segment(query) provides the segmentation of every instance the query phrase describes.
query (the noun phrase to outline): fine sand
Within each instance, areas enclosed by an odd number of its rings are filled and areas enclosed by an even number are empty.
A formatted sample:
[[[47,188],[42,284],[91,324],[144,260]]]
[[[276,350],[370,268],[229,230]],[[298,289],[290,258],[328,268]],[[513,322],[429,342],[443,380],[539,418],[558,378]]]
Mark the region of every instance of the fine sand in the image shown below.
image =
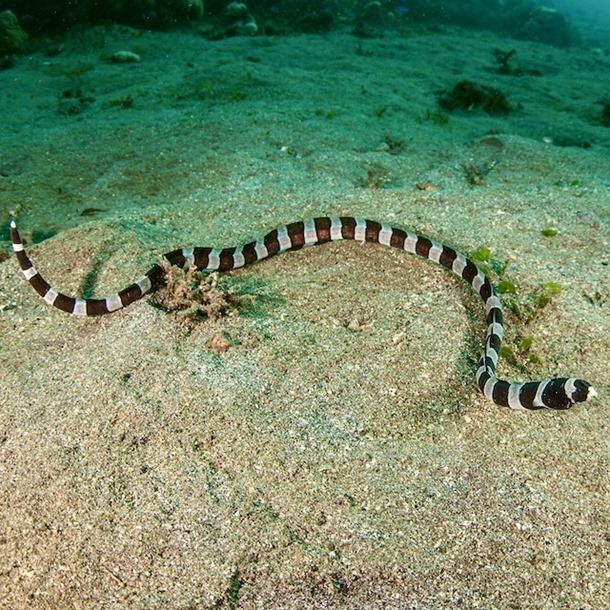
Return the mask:
[[[0,220],[8,252],[8,221],[16,217],[36,266],[56,287],[70,293],[112,294],[146,271],[164,252],[182,246],[243,244],[284,223],[318,215],[357,215],[416,230],[468,253],[488,246],[523,300],[551,281],[564,290],[530,322],[507,311],[507,341],[516,361],[501,360],[499,374],[512,380],[578,375],[594,383],[599,397],[565,412],[513,412],[488,402],[476,389],[473,377],[485,327],[482,306],[467,286],[430,262],[377,245],[341,243],[289,253],[219,278],[220,287],[243,297],[238,313],[186,326],[181,316],[152,307],[149,298],[104,318],[72,318],[44,304],[23,278],[13,255],[0,264],[0,608],[145,609],[245,608],[596,609],[606,607],[610,594],[610,129],[598,124],[607,90],[610,59],[603,49],[562,50],[453,29],[392,33],[381,39],[359,40],[346,33],[208,42],[195,31],[162,34],[99,28],[73,34],[61,47],[37,53],[0,73]],[[502,89],[514,110],[507,116],[489,116],[478,109],[439,116],[435,96],[463,78]],[[539,75],[498,75],[495,49],[518,51],[511,62]],[[141,62],[112,63],[106,59],[117,50],[138,53]],[[533,338],[529,353],[519,348],[523,337]]]

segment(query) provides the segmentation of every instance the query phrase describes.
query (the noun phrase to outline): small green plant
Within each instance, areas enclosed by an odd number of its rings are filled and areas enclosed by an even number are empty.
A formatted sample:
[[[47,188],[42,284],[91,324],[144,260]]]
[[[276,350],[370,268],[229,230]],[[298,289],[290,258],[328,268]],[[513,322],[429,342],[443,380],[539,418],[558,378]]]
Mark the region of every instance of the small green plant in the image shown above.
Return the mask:
[[[433,111],[427,108],[426,113],[426,119],[432,121],[436,126],[441,127],[447,127],[449,124],[449,119],[448,115],[439,110],[440,111]]]
[[[211,90],[213,86],[212,85],[209,81],[204,81],[202,82],[197,84],[194,88],[196,92],[202,91],[206,92]]]
[[[385,114],[387,110],[387,106],[379,106],[373,103],[372,108],[373,112],[377,118],[381,118]]]
[[[527,370],[528,366],[526,365],[538,365],[543,363],[542,359],[535,353],[531,350],[534,340],[531,335],[526,335],[517,341],[514,349],[505,345],[500,348],[500,356],[515,366],[522,370]],[[525,360],[526,364],[522,364]]]
[[[548,282],[527,293],[522,293],[513,281],[506,277],[506,271],[509,264],[508,258],[504,263],[491,257],[491,250],[487,247],[482,247],[470,254],[470,258],[484,271],[494,286],[496,293],[503,296],[502,300],[506,310],[515,315],[525,327],[540,315],[542,311],[558,296],[563,293],[563,286],[556,282]],[[523,334],[509,345],[505,344],[501,347],[500,356],[512,364],[525,370],[530,365],[542,364],[542,359],[531,350],[534,340],[531,335]]]
[[[121,107],[125,109],[133,107],[134,100],[133,96],[129,93],[125,95],[117,98],[110,99],[107,103],[109,107]]]
[[[481,267],[484,272],[488,275],[496,276],[498,280],[504,275],[509,264],[510,260],[506,259],[503,263],[500,261],[491,257],[491,250],[487,247],[482,247],[470,254],[470,258]]]
[[[473,261],[483,263],[488,263],[490,260],[491,252],[490,248],[486,247],[482,247],[477,250],[471,253],[470,257]]]
[[[506,303],[507,308],[526,324],[530,323],[538,317],[543,309],[553,302],[554,298],[560,295],[563,290],[563,286],[555,282],[549,282],[544,284],[530,293],[520,298],[516,298],[508,299]]]
[[[584,293],[583,295],[588,302],[592,305],[601,306],[610,301],[610,292],[603,293],[598,290],[591,295]]]
[[[507,294],[516,295],[517,291],[516,287],[514,283],[508,280],[500,280],[497,284],[496,288],[499,294]]]
[[[556,296],[560,295],[563,291],[563,286],[556,282],[548,282],[543,285],[542,289],[544,293],[550,297]]]
[[[491,249],[483,246],[470,254],[470,258],[481,268],[490,279],[498,294],[507,295],[506,306],[511,311],[520,319],[527,323],[533,320],[541,310],[551,303],[553,299],[561,294],[564,286],[556,282],[548,282],[526,295],[520,295],[516,284],[505,276],[510,260],[506,259],[503,263],[491,257]]]
[[[193,91],[194,95],[200,98],[205,98],[211,91],[213,87],[211,83],[207,81],[202,82],[198,83],[193,87]]]
[[[541,234],[546,237],[553,237],[557,235],[558,235],[558,231],[556,229],[550,228],[546,228],[541,230]]]
[[[320,108],[316,108],[315,113],[315,115],[319,117],[323,117],[328,120],[333,120],[336,116],[337,112],[332,110],[326,111]]]
[[[230,578],[228,587],[225,593],[226,602],[229,609],[233,610],[240,607],[240,592],[245,582],[242,577],[238,568],[236,568]]]
[[[558,180],[553,183],[554,185],[555,186],[563,188],[570,187],[576,189],[580,187],[582,182],[578,179],[574,179],[570,181],[560,180]]]

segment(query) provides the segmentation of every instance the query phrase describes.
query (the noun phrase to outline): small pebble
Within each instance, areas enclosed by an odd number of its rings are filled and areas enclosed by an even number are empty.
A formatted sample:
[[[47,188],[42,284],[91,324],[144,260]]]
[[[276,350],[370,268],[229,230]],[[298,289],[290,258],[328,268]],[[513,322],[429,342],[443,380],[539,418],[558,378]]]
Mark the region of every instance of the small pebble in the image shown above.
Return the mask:
[[[131,63],[140,62],[141,58],[138,54],[128,51],[119,51],[114,53],[110,57],[110,61],[113,63]]]

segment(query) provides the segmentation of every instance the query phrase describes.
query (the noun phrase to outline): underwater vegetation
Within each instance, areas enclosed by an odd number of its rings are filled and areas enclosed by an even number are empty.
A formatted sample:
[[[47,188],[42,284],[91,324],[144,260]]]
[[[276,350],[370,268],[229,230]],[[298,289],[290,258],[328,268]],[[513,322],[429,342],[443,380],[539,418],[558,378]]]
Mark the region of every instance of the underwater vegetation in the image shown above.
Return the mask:
[[[535,340],[533,336],[527,333],[529,325],[538,318],[545,309],[554,304],[563,291],[563,285],[557,282],[550,281],[534,287],[520,287],[512,280],[507,272],[510,260],[500,261],[492,257],[490,248],[482,247],[470,254],[470,258],[475,261],[491,280],[497,293],[502,295],[503,303],[506,309],[512,313],[520,323],[519,330],[514,338],[507,340],[500,350],[500,356],[522,371],[529,371],[531,365],[539,365],[543,363],[542,359],[532,350]],[[549,228],[540,230],[541,235],[548,237],[555,237],[559,232]],[[597,296],[602,300],[603,296],[599,292],[592,297],[585,295],[593,303]]]
[[[543,74],[541,70],[535,69],[526,69],[519,65],[515,65],[512,59],[517,53],[516,49],[512,49],[509,51],[504,51],[497,48],[492,52],[498,64],[497,73],[510,76],[517,76],[517,77],[525,75],[534,76],[542,76]]]
[[[319,33],[335,28],[349,27],[354,35],[364,38],[383,35],[384,30],[405,23],[452,24],[467,28],[492,30],[515,38],[537,41],[558,46],[566,46],[578,42],[578,37],[567,19],[556,9],[540,5],[532,0],[382,0],[252,0],[246,2],[233,2],[226,0],[85,0],[3,0],[2,8],[13,12],[25,32],[42,33],[65,31],[77,25],[89,25],[99,23],[118,23],[138,27],[166,29],[187,22],[200,21],[210,32],[201,32],[211,38],[240,35],[274,35],[298,32]]]
[[[11,10],[6,10],[0,13],[0,56],[6,55],[19,51],[28,37],[26,33],[22,28],[15,14]]]
[[[90,24],[112,21],[132,26],[163,28],[201,18],[204,13],[204,0],[105,0],[101,2],[97,0],[6,0],[2,2],[3,8],[13,10],[26,31],[33,32],[54,32],[67,30],[78,24]]]
[[[413,20],[455,24],[465,28],[488,29],[509,35],[514,38],[542,42],[556,46],[564,47],[578,42],[578,35],[565,17],[555,9],[548,6],[541,5],[530,0],[470,0],[466,3],[462,0],[411,0],[409,13]]]
[[[217,273],[207,274],[201,272],[192,267],[186,270],[174,266],[166,265],[166,280],[164,286],[154,294],[151,303],[155,306],[169,312],[176,312],[186,327],[190,328],[198,321],[206,319],[214,319],[236,313],[239,304],[249,296],[238,296],[233,289],[224,285]]]

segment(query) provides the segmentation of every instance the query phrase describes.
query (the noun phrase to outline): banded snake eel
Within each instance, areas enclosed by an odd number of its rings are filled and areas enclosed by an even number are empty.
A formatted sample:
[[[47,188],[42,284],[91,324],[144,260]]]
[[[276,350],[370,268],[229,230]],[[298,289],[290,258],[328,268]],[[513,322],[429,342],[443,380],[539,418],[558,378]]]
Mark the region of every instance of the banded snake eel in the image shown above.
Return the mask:
[[[504,332],[502,306],[488,278],[470,259],[453,249],[420,235],[365,219],[346,217],[334,218],[320,217],[283,226],[268,233],[261,239],[241,246],[218,249],[206,247],[173,250],[163,256],[171,264],[183,268],[194,265],[197,270],[208,272],[232,270],[289,250],[341,240],[366,241],[394,247],[430,260],[446,268],[470,285],[483,301],[486,313],[487,331],[483,349],[477,365],[476,384],[486,397],[499,405],[521,410],[552,409],[567,409],[596,395],[594,388],[586,380],[575,378],[558,378],[520,383],[497,379],[495,373]],[[139,299],[163,282],[166,272],[160,264],[155,264],[151,269],[122,291],[102,299],[70,297],[54,289],[37,271],[26,253],[14,220],[11,224],[11,236],[13,248],[25,277],[46,303],[72,315],[93,316],[108,314],[127,306]]]

